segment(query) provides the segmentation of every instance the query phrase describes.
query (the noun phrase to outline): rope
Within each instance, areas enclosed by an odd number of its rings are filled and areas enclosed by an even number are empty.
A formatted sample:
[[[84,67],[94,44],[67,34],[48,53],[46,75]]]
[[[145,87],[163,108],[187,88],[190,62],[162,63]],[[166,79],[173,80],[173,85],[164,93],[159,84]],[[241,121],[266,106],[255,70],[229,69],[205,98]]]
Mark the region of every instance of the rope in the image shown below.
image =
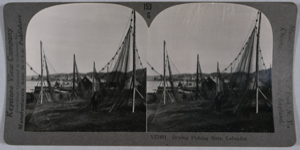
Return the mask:
[[[260,47],[259,46],[259,51],[261,58],[261,59],[263,63],[264,68],[267,69],[262,55]]]
[[[119,44],[119,47],[117,51],[110,61],[103,67],[102,68],[99,72],[104,71],[105,71],[105,68],[110,65],[111,66],[113,65],[111,65],[114,60],[119,53],[121,49],[122,46],[124,45],[125,33],[128,33],[125,31],[129,31],[125,29],[130,28],[131,31],[131,25],[128,27],[129,23],[131,24],[132,20],[132,12],[131,14],[126,25],[122,38]],[[110,66],[109,68],[111,68]]]
[[[171,63],[179,74],[180,74],[179,70],[177,68],[171,59],[170,59],[170,57],[168,56],[168,51],[166,50],[167,53],[167,56],[169,61],[170,60]],[[167,48],[166,48],[167,49]]]
[[[142,68],[143,68],[142,62],[139,55],[137,47],[136,46],[136,50],[138,57],[139,62]]]
[[[179,71],[173,62],[170,58],[169,56],[168,60],[169,59],[176,70],[180,75],[180,73]]]
[[[243,55],[241,54],[244,49],[248,43],[247,44],[248,38],[250,35],[249,35],[253,29],[254,28],[250,28],[247,35],[248,35],[246,39],[245,37],[244,45],[240,51],[239,52],[239,53],[235,58],[222,72],[226,71],[234,62],[238,60],[239,56]],[[253,27],[253,23],[255,28],[257,23],[258,17],[259,16],[257,13],[257,18],[252,24]]]
[[[44,47],[42,48],[45,60],[43,61],[46,61],[50,64],[51,68],[53,69],[56,74],[57,72],[56,71],[47,57],[46,58],[45,48]],[[48,60],[49,61],[47,61],[47,60]]]
[[[161,76],[162,76],[159,72],[154,69],[154,66],[153,68],[149,62],[146,63],[151,67],[151,68],[154,72]]]
[[[56,74],[57,72],[56,71],[47,57],[44,55],[47,61],[50,65],[52,69],[53,69]]]
[[[133,15],[132,14],[134,13],[131,13],[131,14],[125,27],[125,29],[123,33],[121,40],[119,44],[119,47],[121,47],[122,43],[122,39],[126,38],[125,37],[125,34],[127,30],[126,29],[128,29],[129,22],[131,24]],[[131,25],[129,26],[131,27]]]
[[[26,63],[35,74],[39,75],[41,75],[37,73],[28,63],[27,61]]]

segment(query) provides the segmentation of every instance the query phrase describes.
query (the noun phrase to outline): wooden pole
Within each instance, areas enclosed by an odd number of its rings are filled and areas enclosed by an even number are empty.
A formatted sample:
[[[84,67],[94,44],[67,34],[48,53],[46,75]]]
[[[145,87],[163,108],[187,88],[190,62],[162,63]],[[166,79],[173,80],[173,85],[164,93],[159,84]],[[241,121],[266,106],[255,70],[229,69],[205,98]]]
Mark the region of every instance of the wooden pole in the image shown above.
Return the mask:
[[[163,86],[164,86],[163,89],[163,95],[164,105],[166,102],[166,74],[165,76],[166,72],[166,68],[164,67],[166,67],[165,62],[165,47],[166,43],[164,40],[164,44],[163,57],[163,65],[164,73],[163,71],[164,77],[163,81],[164,79]]]
[[[41,60],[41,89],[40,93],[41,101],[41,105],[43,102],[43,58],[42,54],[43,56],[42,47],[42,41],[40,41],[40,46]]]
[[[73,89],[72,94],[73,100],[75,97],[75,69],[76,65],[75,67],[76,63],[75,65],[76,60],[75,57],[75,53],[73,56],[73,76],[72,83],[73,81],[73,86],[72,91]]]
[[[257,12],[259,13],[259,18],[258,31],[257,36],[256,51],[256,82],[255,80],[256,84],[256,113],[258,113],[258,91],[259,85],[258,87],[258,82],[259,74],[258,76],[259,72],[259,61],[258,63],[259,59],[258,57],[259,53],[259,40],[260,36],[259,38],[260,33],[261,17],[261,12]]]
[[[48,85],[48,89],[50,94],[50,96],[52,99],[52,101],[56,102],[56,99],[53,88],[52,89],[51,82],[49,76],[49,72],[46,59],[45,54],[44,57],[44,61],[46,72],[46,81]],[[51,102],[51,99],[47,99],[48,102]]]
[[[200,97],[198,96],[199,88],[199,54],[197,54],[197,67],[196,71],[197,69],[196,78],[196,100]]]
[[[177,103],[176,97],[177,99],[176,94],[176,93],[174,85],[172,78],[172,72],[169,59],[168,53],[167,52],[167,57],[166,55],[168,65],[169,75],[169,80],[172,90],[172,91],[174,98],[174,103],[176,101]],[[171,101],[170,93],[169,96],[169,97]]]
[[[135,109],[135,89],[136,91],[135,87],[136,73],[136,53],[135,55],[136,48],[135,50],[136,46],[136,42],[135,44],[136,40],[136,15],[134,10],[133,13],[134,20],[133,29],[133,74],[132,78],[133,88],[133,92],[132,107],[132,113],[134,113]]]
[[[95,66],[95,62],[93,62],[93,69],[92,82],[92,96],[94,93],[95,85],[94,81],[95,75],[95,68],[94,70]]]
[[[106,76],[106,80],[105,84],[106,82],[106,88],[108,92],[108,82],[109,78],[108,74],[109,70],[109,66],[107,66],[107,72]]]
[[[232,82],[232,66],[231,64],[231,69],[230,78],[230,82]]]
[[[217,69],[216,82],[217,82],[216,86],[217,84],[216,89],[216,94],[218,94],[219,90],[219,80],[218,76],[220,75],[218,75],[219,71],[218,73],[219,67],[219,63],[217,61]]]

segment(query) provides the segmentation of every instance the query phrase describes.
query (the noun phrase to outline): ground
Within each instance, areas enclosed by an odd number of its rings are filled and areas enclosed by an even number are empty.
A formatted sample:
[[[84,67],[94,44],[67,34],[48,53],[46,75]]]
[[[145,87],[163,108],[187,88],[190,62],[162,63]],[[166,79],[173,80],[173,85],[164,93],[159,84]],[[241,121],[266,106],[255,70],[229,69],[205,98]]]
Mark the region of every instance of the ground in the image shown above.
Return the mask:
[[[51,103],[37,104],[35,103],[27,104],[26,109],[26,113],[29,114],[35,109],[31,117],[27,117],[25,131],[45,131],[49,132],[56,131],[64,131],[69,132],[79,131],[90,132],[94,131],[101,132],[111,131],[118,132],[146,132],[146,118],[145,120],[146,113],[144,108],[140,107],[136,107],[135,113],[132,113],[130,107],[115,109],[109,113],[109,108],[103,108],[96,112],[92,112],[90,106],[90,101],[84,100],[72,100],[68,101],[56,103]]]
[[[258,114],[255,113],[255,108],[246,108],[238,113],[233,113],[233,109],[224,109],[221,113],[217,113],[212,109],[208,108],[213,106],[213,101],[205,100],[197,100],[199,101],[194,101],[162,104],[158,102],[159,103],[147,104],[147,131],[150,132],[274,132],[273,118],[272,111],[269,109],[261,108]]]

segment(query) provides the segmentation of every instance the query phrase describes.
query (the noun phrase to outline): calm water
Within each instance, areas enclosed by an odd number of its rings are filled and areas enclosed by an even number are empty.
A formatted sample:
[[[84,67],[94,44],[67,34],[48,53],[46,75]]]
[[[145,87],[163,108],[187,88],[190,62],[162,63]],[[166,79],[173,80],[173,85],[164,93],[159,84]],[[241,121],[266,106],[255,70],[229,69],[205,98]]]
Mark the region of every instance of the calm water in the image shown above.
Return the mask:
[[[37,81],[27,80],[26,83],[26,92],[33,92],[35,85],[36,87],[39,82],[40,81]],[[48,86],[47,82],[45,81],[44,80],[44,85],[47,86]],[[51,85],[54,86],[55,82],[51,82]]]
[[[161,81],[147,81],[147,92],[154,92],[157,88],[159,85]]]
[[[163,82],[162,84],[161,81],[147,81],[147,92],[152,92],[156,91],[159,85],[162,86],[163,86]],[[179,82],[177,81],[175,81],[174,84],[175,87],[177,87]],[[168,81],[166,86],[169,87],[170,87],[170,83]]]
[[[26,81],[26,92],[33,92],[35,86],[37,85],[38,81]]]

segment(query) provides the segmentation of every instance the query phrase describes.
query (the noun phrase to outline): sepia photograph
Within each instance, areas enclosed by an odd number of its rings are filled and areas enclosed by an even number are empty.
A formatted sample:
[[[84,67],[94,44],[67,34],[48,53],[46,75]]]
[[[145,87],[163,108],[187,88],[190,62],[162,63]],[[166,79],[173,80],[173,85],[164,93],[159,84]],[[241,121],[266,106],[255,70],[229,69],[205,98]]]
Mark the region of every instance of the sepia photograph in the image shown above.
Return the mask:
[[[25,131],[42,132],[78,132],[146,132],[146,59],[147,25],[141,16],[130,8],[115,4],[87,3],[85,4],[67,4],[49,7],[38,12],[30,21],[27,29],[26,40],[26,62],[27,66],[26,75],[26,100]]]
[[[147,78],[147,132],[270,132],[274,132],[274,128],[272,98],[272,67],[273,37],[271,25],[267,17],[260,11],[251,7],[237,4],[213,3],[192,3],[173,6],[161,12],[151,24],[149,34],[147,60],[148,69]]]

